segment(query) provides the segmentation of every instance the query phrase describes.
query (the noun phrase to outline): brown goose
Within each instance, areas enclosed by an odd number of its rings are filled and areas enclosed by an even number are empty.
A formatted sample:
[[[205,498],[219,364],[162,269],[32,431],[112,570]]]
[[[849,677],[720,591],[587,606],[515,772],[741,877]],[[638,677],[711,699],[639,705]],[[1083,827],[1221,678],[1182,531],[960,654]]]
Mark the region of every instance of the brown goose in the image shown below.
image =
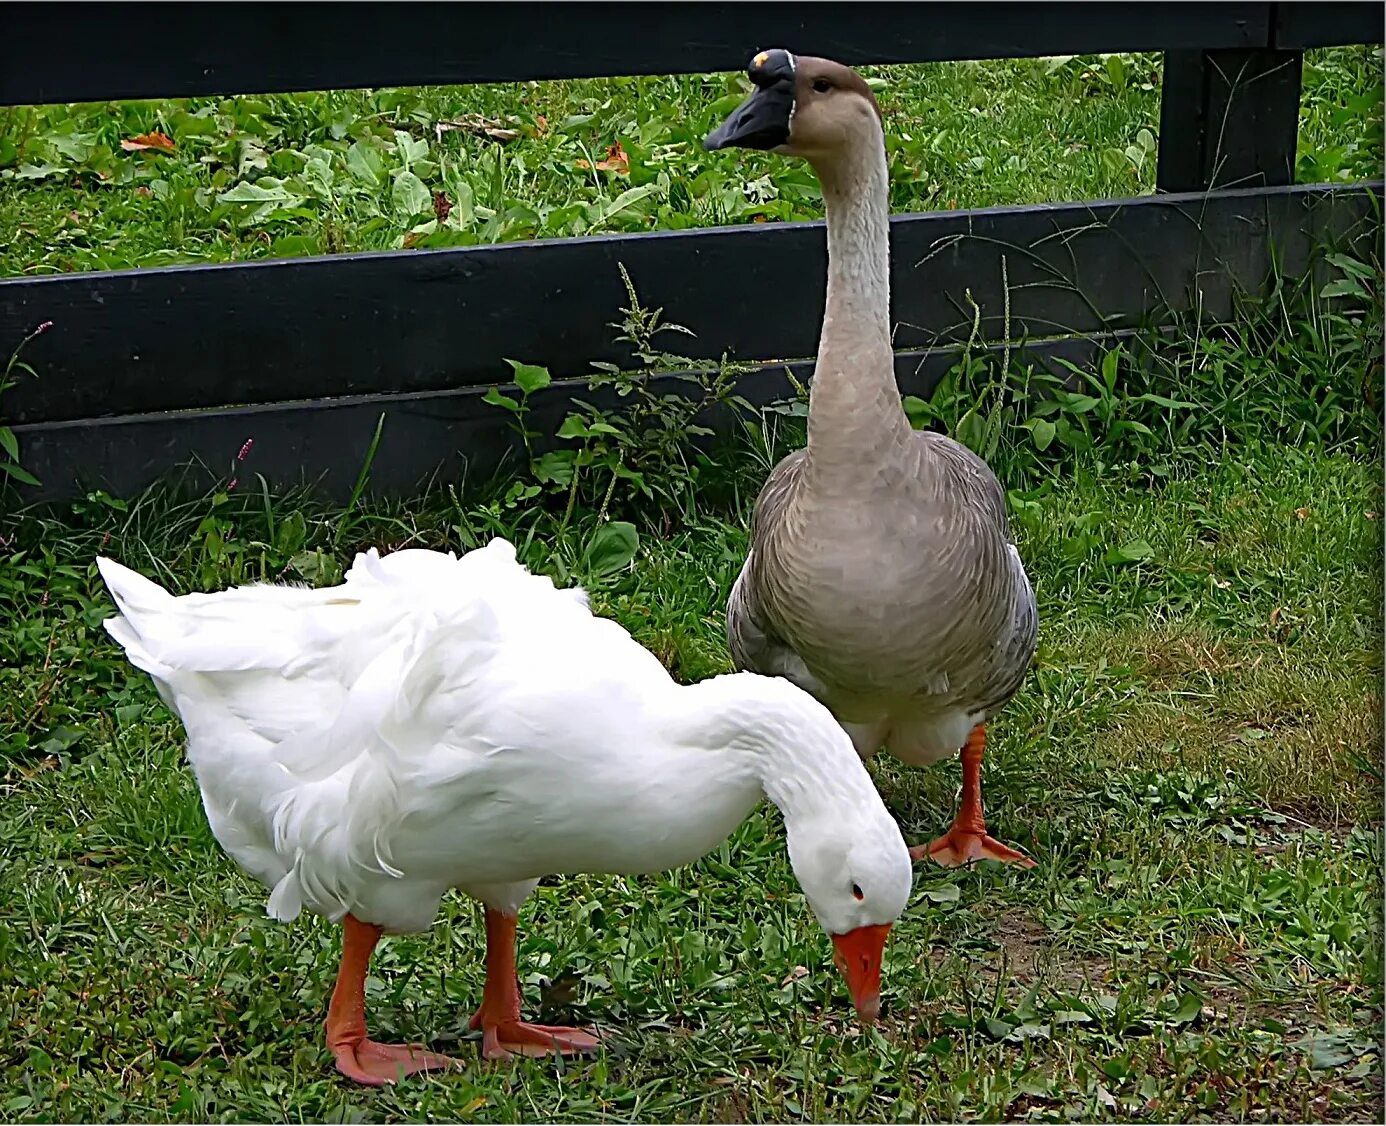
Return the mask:
[[[947,834],[910,852],[951,867],[984,858],[1033,866],[1034,861],[988,836],[982,807],[980,775],[986,721],[1018,690],[1036,648],[1037,613],[1033,591],[1009,532],[1003,489],[984,461],[946,435],[912,430],[903,412],[894,375],[890,317],[888,172],[880,110],[870,89],[855,71],[834,62],[777,49],[758,52],[747,70],[756,89],[704,143],[711,150],[736,146],[807,158],[820,180],[827,211],[828,269],[826,307],[810,401],[807,448],[787,456],[773,469],[753,508],[750,552],[727,604],[728,639],[737,668],[786,677],[826,703],[865,758],[883,746],[906,763],[925,765],[962,749],[963,788],[959,810]]]

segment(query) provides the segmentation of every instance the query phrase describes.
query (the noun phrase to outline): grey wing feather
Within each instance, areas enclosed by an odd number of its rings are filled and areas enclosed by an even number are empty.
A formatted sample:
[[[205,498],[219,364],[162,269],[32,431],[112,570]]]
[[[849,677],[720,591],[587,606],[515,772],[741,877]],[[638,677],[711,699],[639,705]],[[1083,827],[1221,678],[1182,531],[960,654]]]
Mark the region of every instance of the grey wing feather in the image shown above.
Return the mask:
[[[1008,561],[1014,582],[1012,630],[1002,643],[1002,652],[984,693],[983,709],[988,715],[1000,708],[1019,690],[1036,651],[1038,626],[1037,606],[1032,586],[1025,571],[1018,552],[1013,544],[1008,544]]]
[[[738,670],[785,677],[816,695],[823,688],[798,655],[779,634],[762,609],[757,593],[759,558],[763,555],[765,535],[779,524],[799,482],[807,451],[802,449],[785,457],[771,471],[754,505],[751,524],[751,546],[742,569],[733,586],[727,605],[727,638],[734,665]]]
[[[1006,547],[1006,574],[995,577],[1011,590],[1010,630],[996,639],[1000,652],[979,686],[979,710],[991,715],[1019,691],[1036,650],[1038,621],[1037,605],[1033,589],[1010,532],[1005,489],[986,462],[964,445],[935,432],[923,431],[918,439],[932,447],[932,455],[952,463],[960,473],[955,486],[963,485],[974,500],[988,513],[989,521],[1002,532]]]

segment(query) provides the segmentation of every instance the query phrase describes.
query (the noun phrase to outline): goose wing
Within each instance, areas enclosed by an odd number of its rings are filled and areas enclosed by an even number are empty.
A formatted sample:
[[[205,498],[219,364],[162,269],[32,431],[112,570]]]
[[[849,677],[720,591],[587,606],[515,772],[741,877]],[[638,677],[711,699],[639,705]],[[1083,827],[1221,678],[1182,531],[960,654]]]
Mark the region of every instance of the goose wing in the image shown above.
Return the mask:
[[[738,670],[785,677],[812,694],[822,695],[822,685],[778,628],[768,610],[762,593],[763,571],[767,540],[783,525],[787,511],[801,483],[806,463],[807,450],[801,449],[786,456],[771,471],[754,504],[751,523],[751,542],[747,557],[730,593],[726,615],[727,638],[734,665]]]

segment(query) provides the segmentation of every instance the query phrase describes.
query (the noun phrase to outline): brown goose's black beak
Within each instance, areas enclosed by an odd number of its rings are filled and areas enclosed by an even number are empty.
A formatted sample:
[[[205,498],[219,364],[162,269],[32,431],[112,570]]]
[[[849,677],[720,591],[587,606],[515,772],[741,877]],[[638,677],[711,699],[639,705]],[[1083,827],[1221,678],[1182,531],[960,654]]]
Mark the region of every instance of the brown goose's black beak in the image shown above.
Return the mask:
[[[773,89],[755,91],[716,129],[705,138],[704,147],[711,151],[734,147],[769,150],[787,142],[789,135],[789,121],[794,103],[792,89],[783,91]]]
[[[786,143],[789,139],[790,121],[794,107],[794,58],[786,51],[777,49],[757,53],[747,72],[757,88],[722,124],[705,138],[704,147],[711,151],[732,147],[768,150]]]

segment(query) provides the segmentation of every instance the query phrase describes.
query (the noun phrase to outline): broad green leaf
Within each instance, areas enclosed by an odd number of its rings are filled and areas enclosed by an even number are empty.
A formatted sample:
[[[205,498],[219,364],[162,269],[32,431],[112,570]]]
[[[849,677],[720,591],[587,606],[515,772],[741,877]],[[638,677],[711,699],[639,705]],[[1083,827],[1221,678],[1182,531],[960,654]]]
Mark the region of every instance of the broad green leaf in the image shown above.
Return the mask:
[[[271,254],[276,257],[293,257],[319,254],[322,248],[318,236],[310,234],[296,234],[283,236],[274,240],[271,246]]]
[[[998,1040],[1003,1040],[1013,1032],[1016,1026],[1005,1021],[991,1017],[985,1017],[982,1023],[989,1035]]]
[[[307,161],[302,176],[302,180],[305,186],[315,197],[325,201],[331,199],[334,173],[330,165],[320,158],[314,157]]]
[[[1149,402],[1170,409],[1196,409],[1197,404],[1189,401],[1179,400],[1152,393],[1144,393],[1135,400]]]
[[[405,170],[395,176],[392,188],[392,203],[397,214],[406,218],[430,212],[432,208],[432,197],[427,188],[415,173]]]
[[[528,500],[539,494],[541,490],[539,485],[520,481],[516,481],[510,487],[506,494],[506,502],[512,505]]]
[[[504,361],[512,367],[514,375],[514,381],[526,396],[551,384],[551,375],[544,366],[527,364],[508,358]]]
[[[1335,1032],[1321,1031],[1311,1032],[1293,1043],[1308,1055],[1310,1069],[1324,1070],[1341,1066],[1353,1061],[1376,1046],[1374,1041],[1351,1030],[1343,1030]]]
[[[520,412],[521,404],[505,394],[496,387],[490,387],[483,397],[483,401],[489,404],[502,407],[513,412]]]
[[[1168,1019],[1177,1024],[1184,1024],[1192,1022],[1202,1013],[1202,1001],[1195,994],[1185,994],[1180,1000],[1177,1007]]]
[[[959,901],[961,892],[957,885],[945,885],[937,887],[925,889],[924,894],[931,902],[938,903]]]
[[[956,439],[974,452],[980,454],[985,441],[986,431],[985,420],[973,409],[969,409],[958,422],[955,435]]]
[[[925,429],[933,421],[939,417],[939,413],[932,403],[913,395],[902,396],[902,406],[913,429]],[[801,408],[797,410],[792,409],[785,413],[793,413],[808,414],[805,405],[796,399],[789,403],[790,408]]]
[[[211,107],[206,107],[194,113],[181,108],[175,110],[170,117],[173,135],[181,136],[212,136],[218,133],[218,125]]]
[[[1115,388],[1120,353],[1119,349],[1105,353],[1101,363],[1101,373],[1103,382],[1109,391]]]
[[[274,547],[279,551],[291,554],[301,547],[307,535],[307,520],[301,511],[293,511],[288,516],[281,519],[273,533]]]
[[[340,566],[332,556],[320,550],[315,549],[298,552],[291,557],[290,564],[308,583],[316,585],[330,585],[339,581],[341,576]]]
[[[634,525],[627,522],[613,521],[601,526],[592,537],[584,554],[589,569],[596,575],[603,576],[612,574],[628,566],[634,560],[639,544],[638,533]]]
[[[532,470],[536,479],[545,482],[565,486],[571,483],[575,467],[575,451],[571,450],[549,451],[533,463]]]
[[[453,185],[450,193],[453,205],[445,222],[448,227],[459,230],[469,227],[475,222],[476,216],[474,201],[474,193],[470,183],[464,180],[458,180]]]
[[[303,197],[295,195],[281,182],[270,178],[264,178],[260,181],[254,183],[242,181],[217,197],[217,203],[243,203],[252,204],[275,203],[300,203]]]
[[[383,179],[384,167],[380,154],[375,148],[361,141],[357,141],[348,149],[346,162],[347,170],[360,181],[373,185],[379,185]]]
[[[591,433],[583,419],[575,414],[569,414],[564,420],[557,431],[557,438],[576,438],[587,437]]]
[[[603,207],[598,222],[606,221],[650,195],[655,191],[654,185],[646,185],[630,188],[624,191],[608,204]]]
[[[119,706],[115,708],[115,714],[118,724],[125,726],[139,719],[146,712],[146,705],[137,703]]]
[[[39,744],[39,749],[46,754],[58,754],[80,741],[84,737],[84,732],[74,727],[63,725],[50,732],[48,738]]]
[[[1030,427],[1034,444],[1038,450],[1043,451],[1047,449],[1055,437],[1056,429],[1054,423],[1046,419],[1038,419],[1031,422]]]
[[[3,472],[21,483],[37,487],[41,482],[33,475],[19,465],[8,462],[0,462],[0,472]]]
[[[429,146],[426,140],[413,138],[409,133],[401,130],[394,130],[397,147],[397,151],[400,156],[405,167],[410,167],[416,162],[426,157],[429,151]]]
[[[1346,296],[1364,298],[1368,295],[1358,280],[1350,276],[1328,282],[1320,291],[1320,296],[1324,298]]]
[[[18,461],[19,455],[19,449],[17,437],[9,427],[0,426],[0,446],[12,461]]]
[[[58,154],[75,163],[81,164],[89,158],[96,144],[94,135],[82,133],[54,133],[45,138]]]
[[[64,174],[69,170],[66,166],[58,165],[45,162],[38,165],[25,163],[20,165],[19,169],[14,174],[14,178],[18,180],[37,180],[44,179],[50,176]]]
[[[1375,276],[1375,271],[1367,264],[1343,254],[1336,253],[1327,255],[1327,261],[1348,273],[1364,279],[1369,279]]]
[[[1122,564],[1138,562],[1152,558],[1155,550],[1143,539],[1136,539],[1108,552],[1105,557],[1105,561],[1109,564]]]

